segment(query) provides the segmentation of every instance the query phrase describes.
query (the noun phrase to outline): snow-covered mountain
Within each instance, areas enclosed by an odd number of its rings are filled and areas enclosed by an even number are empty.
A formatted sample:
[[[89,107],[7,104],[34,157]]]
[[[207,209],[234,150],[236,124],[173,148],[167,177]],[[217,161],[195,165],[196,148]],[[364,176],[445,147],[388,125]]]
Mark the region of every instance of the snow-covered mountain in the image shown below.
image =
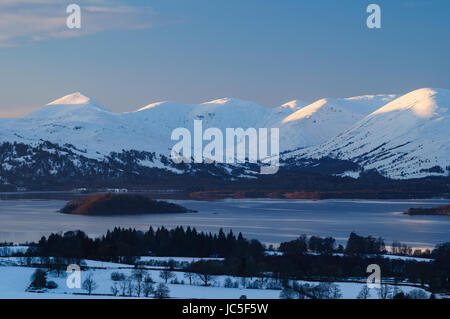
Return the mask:
[[[10,152],[10,155],[4,154],[0,169],[22,171],[36,165],[38,156],[52,162],[39,169],[51,174],[58,174],[64,166],[71,166],[70,162],[58,162],[58,157],[65,157],[72,163],[87,165],[90,169],[104,162],[113,163],[114,168],[106,169],[121,170],[128,169],[131,164],[137,173],[140,167],[158,168],[175,173],[198,170],[190,164],[180,167],[168,160],[171,148],[176,142],[171,140],[171,132],[179,126],[193,130],[194,120],[202,120],[204,129],[211,127],[217,127],[223,130],[228,127],[255,127],[258,123],[271,118],[271,113],[279,114],[279,110],[267,108],[252,102],[227,98],[194,105],[183,104],[172,102],[158,102],[143,107],[134,112],[122,113],[114,113],[86,95],[76,92],[56,100],[20,119],[0,119],[0,143],[19,143],[29,146],[21,155],[16,147],[5,146],[5,152]],[[282,109],[285,114],[293,113],[297,107]],[[57,158],[49,159],[49,152],[56,154]],[[115,153],[122,158],[119,163]],[[137,152],[143,152],[133,159]]]
[[[215,127],[220,129],[224,132],[227,127],[240,127],[244,128],[253,127],[257,127],[257,123],[262,119],[267,117],[270,113],[271,109],[259,105],[255,103],[237,99],[224,98],[200,104],[183,104],[172,102],[159,102],[148,105],[134,112],[126,113],[121,115],[126,122],[140,132],[140,135],[136,138],[145,140],[148,148],[151,144],[151,150],[168,155],[170,148],[176,143],[170,139],[171,137],[171,132],[175,129],[180,127],[189,129],[193,133],[194,120],[202,120],[203,131],[210,127]],[[149,150],[146,147],[142,150]]]
[[[320,144],[348,129],[356,122],[385,104],[393,100],[396,95],[367,95],[357,97],[336,99],[330,98],[325,98],[303,107],[283,119],[277,125],[280,129],[280,143],[282,146],[282,150],[291,150],[300,147],[305,147]]]
[[[174,143],[170,139],[171,131],[178,127],[193,129],[194,120],[202,120],[204,129],[211,127],[218,127],[224,132],[226,128],[273,127],[280,127],[280,147],[281,151],[317,144],[330,138],[347,128],[353,123],[390,100],[393,96],[369,96],[346,99],[324,99],[307,106],[306,102],[295,100],[273,108],[264,107],[253,102],[236,99],[225,98],[199,104],[183,104],[172,102],[156,102],[129,113],[113,113],[86,95],[76,92],[56,100],[21,119],[2,119],[0,128],[1,141],[18,141],[28,143],[44,140],[63,145],[70,144],[92,156],[99,157],[112,151],[131,150],[150,151],[168,155],[171,147]]]
[[[367,169],[375,168],[387,176],[398,178],[422,177],[432,175],[447,175],[449,152],[449,127],[447,110],[450,99],[448,90],[421,89],[399,97],[392,95],[370,95],[348,98],[325,98],[310,104],[300,100],[290,101],[280,106],[271,108],[238,99],[224,98],[199,104],[184,104],[173,102],[156,102],[128,113],[114,113],[88,96],[78,92],[62,97],[19,119],[0,119],[0,147],[6,143],[20,143],[27,146],[25,150],[6,144],[0,170],[9,172],[16,167],[25,167],[29,170],[39,162],[37,155],[53,162],[39,169],[53,174],[82,165],[86,174],[88,170],[100,165],[102,171],[124,171],[131,168],[140,174],[139,167],[156,168],[175,173],[186,173],[186,169],[203,169],[196,166],[182,167],[175,165],[168,160],[171,148],[177,142],[171,140],[171,133],[176,128],[181,127],[193,130],[194,120],[202,120],[204,130],[210,127],[225,128],[274,127],[280,128],[280,151],[285,153],[282,159],[292,164],[297,159],[330,157],[342,160],[350,160]],[[220,168],[233,176],[233,168]],[[57,162],[65,156],[64,162]],[[214,171],[215,176],[222,174]]]
[[[450,170],[450,90],[425,88],[410,92],[396,99],[373,112],[357,123],[349,130],[345,131],[321,145],[289,153],[286,157],[313,158],[321,158],[327,156],[356,162],[366,169],[376,169],[383,175],[398,179],[411,178],[418,178],[428,176],[449,176]]]
[[[43,141],[47,141],[61,145],[71,145],[76,150],[80,150],[85,155],[91,158],[98,158],[113,151],[121,151],[126,144],[134,148],[144,147],[142,141],[129,138],[137,132],[125,120],[122,114],[115,114],[87,96],[77,92],[54,101],[20,119],[7,119],[0,125],[0,140],[11,142],[15,141],[36,146]]]

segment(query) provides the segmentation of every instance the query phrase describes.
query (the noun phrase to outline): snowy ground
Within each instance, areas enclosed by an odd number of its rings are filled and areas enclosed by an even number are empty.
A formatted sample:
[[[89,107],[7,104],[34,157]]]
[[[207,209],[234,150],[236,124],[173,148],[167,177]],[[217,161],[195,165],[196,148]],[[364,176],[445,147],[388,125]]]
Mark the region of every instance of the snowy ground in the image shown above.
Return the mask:
[[[48,298],[55,299],[78,298],[87,298],[86,291],[77,288],[69,289],[66,284],[66,273],[64,272],[58,277],[56,272],[48,272],[48,279],[57,283],[58,288],[39,293],[27,292],[31,277],[36,268],[27,267],[24,258],[16,257],[1,257],[0,262],[0,299],[19,298]],[[174,272],[177,281],[184,284],[168,283],[170,298],[231,299],[236,299],[243,295],[250,299],[275,299],[279,298],[281,290],[277,289],[253,289],[243,288],[241,278],[228,276],[215,276],[212,286],[203,287],[198,279],[194,279],[193,285],[189,285],[189,280],[184,277],[184,272]],[[89,268],[81,271],[81,281],[90,273],[98,286],[91,298],[125,298],[119,296],[115,297],[111,295],[111,287],[114,283],[111,279],[111,273],[119,271],[128,276],[132,274],[133,266],[123,264],[86,260],[82,263]],[[340,289],[344,298],[349,299],[355,298],[365,283],[345,282],[336,282]],[[160,271],[149,266],[147,272],[157,284],[165,281],[159,277]],[[239,288],[225,288],[224,283],[227,278],[231,279],[233,283],[238,283]],[[405,293],[418,288],[409,286],[398,286]],[[173,259],[186,262],[187,258],[164,257],[164,260]],[[377,298],[377,290],[371,289],[371,298]],[[300,284],[309,283],[314,285],[318,282],[299,281]],[[247,279],[254,283],[258,278]]]
[[[409,256],[395,255],[383,255],[384,259],[385,258],[396,260],[414,261],[421,262],[431,262],[434,260],[430,258],[425,258]]]
[[[170,257],[148,256],[142,256],[138,258],[138,262],[154,264],[162,263],[167,262],[171,260],[177,263],[183,264],[184,263],[190,263],[195,262],[201,260],[212,260],[221,261],[225,258],[214,258],[192,257]],[[19,245],[15,246],[6,246],[0,247],[0,257],[6,256],[10,256],[14,254],[21,253],[25,253],[30,246]],[[388,254],[384,254],[382,257],[395,260],[415,261],[420,262],[430,262],[434,259],[428,258]],[[265,256],[281,256],[283,253],[279,251],[274,251],[269,250],[265,251]],[[343,256],[343,253],[335,253],[332,255],[339,256]],[[318,255],[318,253],[312,252],[308,252],[308,254],[313,255]],[[90,263],[88,266],[93,267]],[[86,262],[92,262],[91,260]]]

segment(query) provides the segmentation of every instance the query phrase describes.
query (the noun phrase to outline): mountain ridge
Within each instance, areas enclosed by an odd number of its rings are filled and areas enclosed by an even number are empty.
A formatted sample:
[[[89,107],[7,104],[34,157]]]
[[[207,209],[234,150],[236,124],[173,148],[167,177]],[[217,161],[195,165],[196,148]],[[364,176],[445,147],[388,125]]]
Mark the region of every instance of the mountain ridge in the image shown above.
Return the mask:
[[[450,113],[448,109],[450,105],[450,90],[424,88],[413,91],[401,96],[373,112],[358,122],[350,129],[322,144],[303,150],[295,151],[285,156],[305,158],[318,158],[326,156],[352,161],[367,169],[376,169],[384,175],[394,178],[419,178],[429,176],[447,176],[450,171]]]
[[[132,112],[116,113],[109,110],[85,94],[76,92],[55,100],[22,118],[16,119],[0,119],[0,143],[20,143],[37,147],[45,142],[70,149],[74,154],[101,161],[109,161],[111,153],[118,154],[125,152],[143,152],[148,155],[137,161],[138,165],[171,171],[180,174],[186,173],[183,168],[172,166],[167,163],[171,145],[176,143],[170,139],[172,130],[178,127],[185,127],[193,131],[193,120],[202,120],[204,129],[215,126],[224,131],[228,128],[275,127],[280,129],[280,150],[283,154],[281,159],[284,166],[304,167],[322,158],[328,158],[353,162],[362,170],[376,169],[385,176],[393,178],[420,178],[430,176],[447,176],[449,171],[449,119],[447,110],[450,105],[450,90],[423,88],[398,96],[390,94],[365,95],[347,98],[326,98],[310,103],[299,100],[294,100],[272,108],[265,107],[253,102],[231,98],[222,98],[198,104],[185,104],[174,102],[155,102]],[[239,171],[241,176],[254,178],[254,174]],[[358,176],[361,171],[349,172],[345,176]],[[3,168],[5,169],[15,164],[13,160]],[[237,166],[231,165],[230,172]],[[429,154],[436,154],[434,159]],[[16,159],[23,162],[23,158]]]

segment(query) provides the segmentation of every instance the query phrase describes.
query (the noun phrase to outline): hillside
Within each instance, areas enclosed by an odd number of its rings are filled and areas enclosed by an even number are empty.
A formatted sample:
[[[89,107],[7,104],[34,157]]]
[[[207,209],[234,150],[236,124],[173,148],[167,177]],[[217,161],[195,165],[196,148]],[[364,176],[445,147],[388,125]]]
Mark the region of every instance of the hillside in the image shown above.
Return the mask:
[[[421,178],[429,176],[448,176],[450,172],[450,90],[440,89],[419,89],[404,95],[394,100],[370,114],[355,124],[348,130],[320,145],[290,153],[285,157],[310,158],[329,157],[352,161],[367,170],[375,169],[385,176],[397,179]]]
[[[284,145],[282,150],[291,150],[296,148],[317,145],[325,142],[352,127],[357,122],[380,107],[394,99],[396,95],[367,95],[357,97],[337,99],[335,98],[327,98],[321,99],[300,109],[283,119],[277,126],[280,127],[280,144]]]

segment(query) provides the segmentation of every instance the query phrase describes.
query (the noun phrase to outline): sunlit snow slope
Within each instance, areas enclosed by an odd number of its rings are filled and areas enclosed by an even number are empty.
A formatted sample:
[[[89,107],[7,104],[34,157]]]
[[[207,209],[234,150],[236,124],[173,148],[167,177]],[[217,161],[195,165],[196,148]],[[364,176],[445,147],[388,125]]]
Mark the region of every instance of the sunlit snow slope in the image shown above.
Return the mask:
[[[425,88],[410,92],[396,99],[375,111],[357,123],[350,129],[324,143],[322,145],[290,153],[285,156],[292,156],[320,158],[326,156],[342,159],[347,159],[358,163],[366,169],[377,169],[380,173],[393,178],[417,178],[436,175],[448,175],[450,166],[450,90]]]

